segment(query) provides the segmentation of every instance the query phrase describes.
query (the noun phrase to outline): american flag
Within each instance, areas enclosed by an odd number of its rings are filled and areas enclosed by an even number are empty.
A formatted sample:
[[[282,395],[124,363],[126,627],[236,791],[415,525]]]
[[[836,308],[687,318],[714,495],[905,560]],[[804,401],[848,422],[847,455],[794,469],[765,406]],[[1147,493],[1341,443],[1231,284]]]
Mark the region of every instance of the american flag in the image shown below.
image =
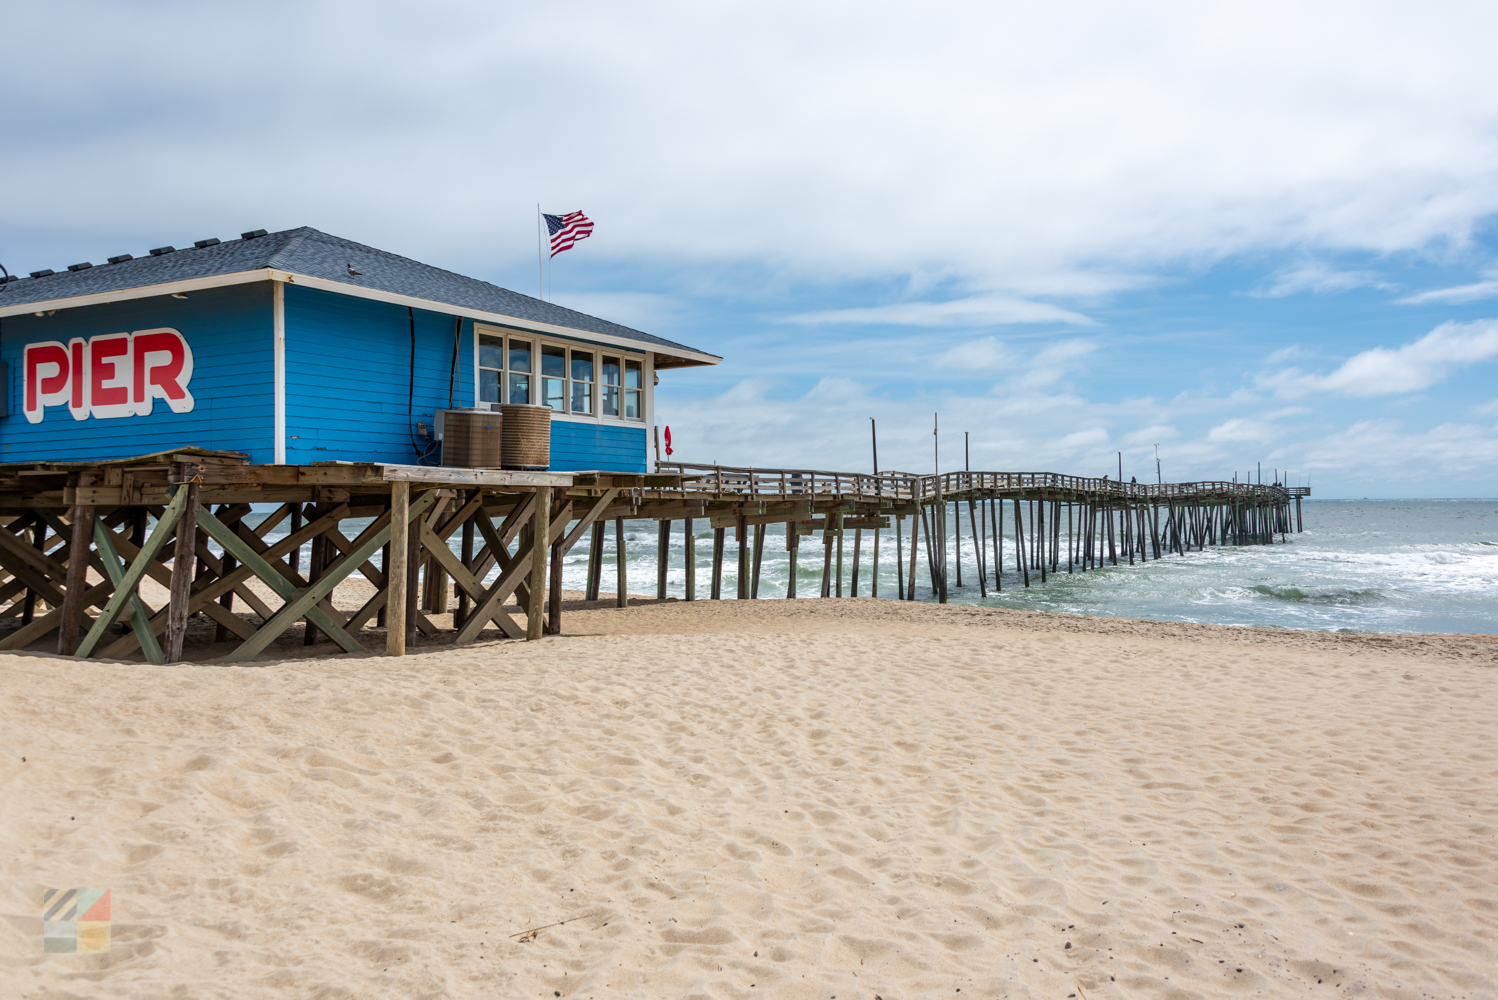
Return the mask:
[[[563,215],[544,214],[543,216],[549,231],[552,257],[572,247],[574,243],[591,235],[594,223],[579,210]]]

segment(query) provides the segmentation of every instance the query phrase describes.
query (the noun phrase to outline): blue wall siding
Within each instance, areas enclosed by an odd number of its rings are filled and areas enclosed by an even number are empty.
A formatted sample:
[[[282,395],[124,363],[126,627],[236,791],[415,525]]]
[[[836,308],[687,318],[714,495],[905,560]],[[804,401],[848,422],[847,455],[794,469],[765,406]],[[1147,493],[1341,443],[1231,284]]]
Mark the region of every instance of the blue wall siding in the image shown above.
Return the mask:
[[[273,333],[270,282],[265,282],[190,293],[185,301],[166,296],[58,311],[54,316],[23,316],[0,319],[0,360],[10,364],[9,411],[0,421],[0,460],[11,462],[121,458],[192,446],[249,453],[254,462],[273,461]],[[196,404],[190,413],[174,414],[163,400],[156,400],[151,415],[74,421],[66,406],[49,407],[42,422],[30,424],[23,414],[23,348],[25,344],[139,330],[167,326],[180,331],[193,351],[194,370],[189,387]]]
[[[450,387],[454,407],[472,406],[473,362],[472,322],[465,319],[457,356],[457,374],[453,380],[454,316],[416,310],[415,390],[408,407],[413,362],[407,308],[288,284],[285,296],[286,324],[287,463],[298,464],[335,460],[417,463],[420,449],[434,441],[435,412],[448,407]],[[417,423],[425,423],[429,437],[416,437]]]
[[[594,424],[554,419],[551,424],[551,469],[559,471],[598,470],[637,473],[647,472],[647,435],[644,426],[625,426],[613,424]]]

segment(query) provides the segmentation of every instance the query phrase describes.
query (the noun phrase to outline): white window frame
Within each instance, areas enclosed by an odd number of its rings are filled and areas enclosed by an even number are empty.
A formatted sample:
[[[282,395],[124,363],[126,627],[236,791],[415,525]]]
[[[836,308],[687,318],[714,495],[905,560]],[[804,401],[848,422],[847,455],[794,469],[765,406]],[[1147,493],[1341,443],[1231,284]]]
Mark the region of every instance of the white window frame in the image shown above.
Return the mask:
[[[475,322],[473,326],[473,355],[474,359],[473,396],[476,406],[490,405],[480,401],[481,370],[480,365],[480,336],[504,338],[502,351],[505,368],[498,369],[501,404],[509,402],[509,340],[519,340],[530,344],[532,352],[532,398],[538,398],[542,376],[540,371],[543,345],[567,349],[563,390],[564,410],[553,410],[554,419],[619,425],[629,427],[647,427],[652,414],[653,396],[653,360],[651,352],[622,349],[616,346],[542,335],[509,327],[494,326]],[[621,370],[620,409],[624,409],[626,360],[641,364],[641,417],[609,416],[602,415],[602,357],[619,357]],[[576,413],[571,410],[572,396],[572,350],[593,355],[592,413]]]

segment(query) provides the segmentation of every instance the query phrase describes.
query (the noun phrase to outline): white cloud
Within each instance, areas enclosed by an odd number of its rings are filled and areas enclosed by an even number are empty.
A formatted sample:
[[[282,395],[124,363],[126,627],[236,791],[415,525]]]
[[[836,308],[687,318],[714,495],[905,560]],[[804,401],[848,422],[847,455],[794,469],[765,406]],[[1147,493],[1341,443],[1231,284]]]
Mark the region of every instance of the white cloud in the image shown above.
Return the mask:
[[[1403,304],[1425,304],[1429,303],[1458,304],[1498,297],[1498,277],[1485,281],[1423,292],[1402,298],[1397,301]]]
[[[1283,297],[1304,292],[1327,293],[1346,291],[1361,287],[1393,288],[1375,272],[1364,270],[1343,271],[1337,270],[1322,262],[1309,262],[1296,265],[1277,272],[1268,288],[1255,294],[1265,297]]]
[[[952,346],[936,358],[935,367],[955,376],[986,373],[1013,366],[1017,361],[1016,356],[997,337],[990,336]]]
[[[25,196],[0,202],[0,256],[16,271],[249,229],[308,224],[523,289],[532,287],[536,200],[551,210],[585,208],[599,226],[565,268],[660,266],[688,281],[708,273],[800,283],[932,276],[969,293],[1070,294],[1240,252],[1401,249],[1463,239],[1498,206],[1498,89],[1490,85],[1495,5],[1311,5],[1279,0],[1240,6],[1153,0],[1126,5],[731,3],[398,4],[272,3],[261,6],[85,3],[11,5],[6,37],[27,39],[0,63],[0,90],[25,96],[6,111],[14,141],[0,149],[0,175]],[[980,320],[936,303],[897,322],[1031,322],[1041,304],[987,304]],[[267,79],[284,95],[320,95],[318,100],[258,101]],[[567,73],[556,73],[556,38],[566,38]]]
[[[1021,386],[1033,390],[1053,385],[1069,374],[1082,369],[1085,361],[1096,349],[1096,344],[1091,341],[1082,339],[1071,339],[1050,344],[1036,354],[1019,380]]]
[[[659,334],[672,329],[681,324],[687,305],[674,296],[639,292],[580,292],[568,290],[556,294],[549,289],[547,298],[559,305],[591,315],[603,317],[626,326]]]
[[[1368,397],[1413,392],[1427,388],[1444,378],[1454,368],[1498,357],[1498,320],[1485,319],[1467,323],[1448,322],[1439,326],[1418,340],[1395,349],[1378,347],[1357,354],[1327,376],[1311,375],[1293,367],[1261,376],[1260,384],[1292,397],[1317,392],[1337,392],[1354,397]]]
[[[1481,416],[1498,417],[1498,399],[1471,407],[1471,412],[1477,416]]]
[[[1366,477],[1394,475],[1396,483],[1408,490],[1415,485],[1414,479],[1425,470],[1434,469],[1454,480],[1481,481],[1482,476],[1491,479],[1493,469],[1498,463],[1498,438],[1491,429],[1466,424],[1444,423],[1423,432],[1407,432],[1393,420],[1362,420],[1307,445],[1300,467],[1353,474]]]
[[[910,302],[871,307],[813,311],[786,317],[785,322],[813,325],[828,324],[894,325],[926,327],[980,326],[1005,324],[1060,323],[1075,325],[1095,325],[1093,320],[1081,314],[1054,305],[1000,296],[975,296],[946,302]]]
[[[1255,443],[1271,440],[1277,429],[1267,420],[1233,417],[1211,428],[1206,436],[1207,441],[1214,443]]]

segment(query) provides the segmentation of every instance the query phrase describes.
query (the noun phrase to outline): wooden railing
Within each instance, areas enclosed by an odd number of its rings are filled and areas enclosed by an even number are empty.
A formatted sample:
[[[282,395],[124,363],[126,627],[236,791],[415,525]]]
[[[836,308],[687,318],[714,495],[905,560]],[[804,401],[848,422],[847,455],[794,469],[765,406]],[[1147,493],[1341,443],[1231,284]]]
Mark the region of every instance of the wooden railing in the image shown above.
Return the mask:
[[[837,495],[860,501],[877,500],[910,503],[930,502],[936,498],[938,485],[942,496],[964,495],[973,492],[1030,492],[1075,495],[1078,499],[1153,502],[1231,497],[1258,502],[1283,502],[1291,496],[1309,496],[1309,489],[1217,481],[1159,484],[1138,483],[1045,472],[998,472],[962,471],[931,475],[896,472],[871,474],[802,469],[771,469],[665,462],[657,464],[657,473],[683,476],[682,488],[685,493],[709,493],[719,497],[778,498],[788,499],[803,495]]]

